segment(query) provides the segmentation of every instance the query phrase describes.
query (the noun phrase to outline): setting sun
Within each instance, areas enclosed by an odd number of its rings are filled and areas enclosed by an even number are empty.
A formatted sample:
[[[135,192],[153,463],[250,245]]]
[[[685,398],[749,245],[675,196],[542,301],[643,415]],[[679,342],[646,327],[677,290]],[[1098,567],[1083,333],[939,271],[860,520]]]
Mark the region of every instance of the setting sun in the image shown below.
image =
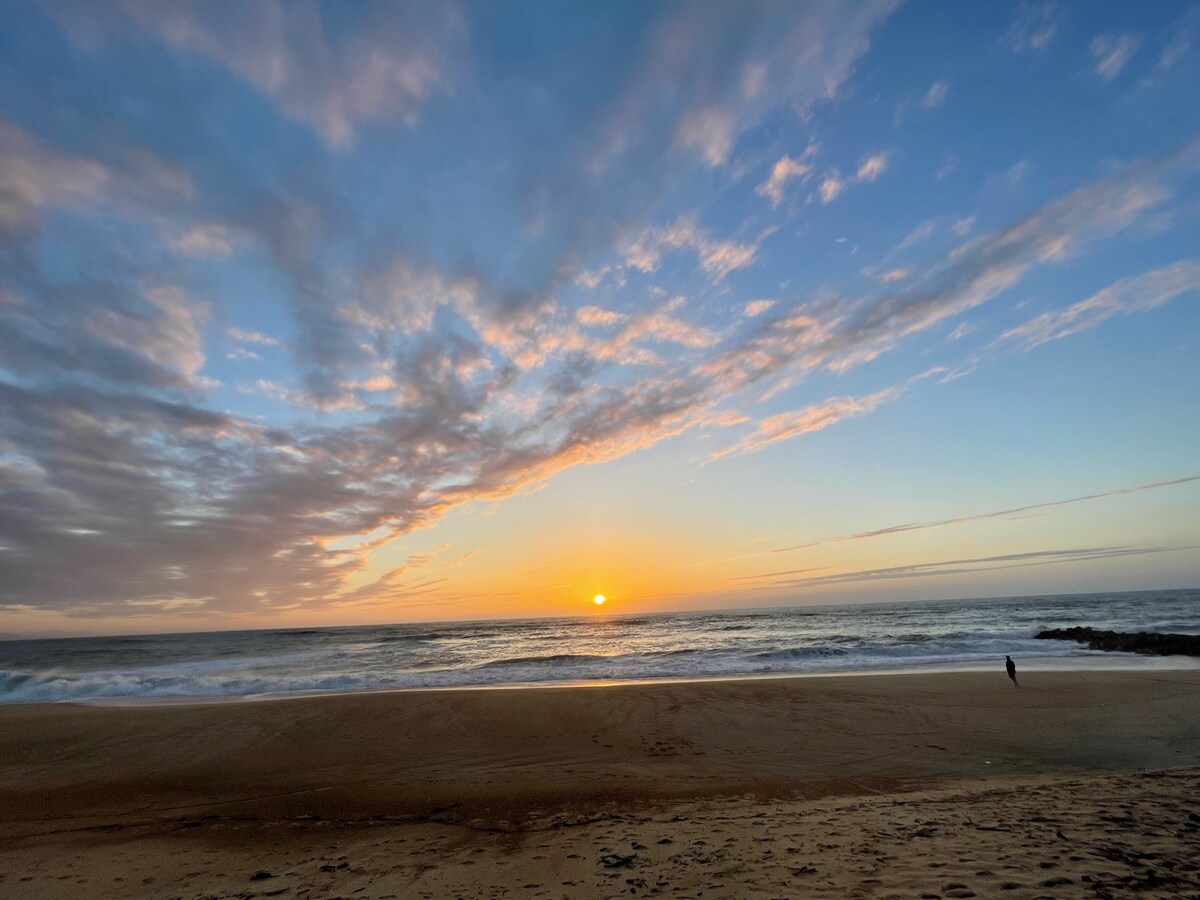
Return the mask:
[[[606,602],[606,598],[603,594],[598,594],[593,597],[593,603],[598,606],[602,605]]]

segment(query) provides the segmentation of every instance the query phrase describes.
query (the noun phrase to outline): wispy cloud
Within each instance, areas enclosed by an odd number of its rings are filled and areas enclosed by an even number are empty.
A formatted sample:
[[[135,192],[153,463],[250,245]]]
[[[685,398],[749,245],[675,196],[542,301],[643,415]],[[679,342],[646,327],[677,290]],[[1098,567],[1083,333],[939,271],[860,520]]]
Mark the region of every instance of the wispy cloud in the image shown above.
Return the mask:
[[[935,108],[940,106],[944,103],[950,88],[950,83],[944,80],[939,80],[933,83],[922,99],[922,105],[927,108]]]
[[[279,346],[281,342],[278,338],[271,336],[252,330],[233,327],[226,328],[226,334],[235,341],[242,343],[255,344],[267,346]]]
[[[786,106],[802,111],[835,97],[870,44],[873,31],[896,7],[894,0],[872,0],[858,5],[797,5],[774,9],[771,17],[762,16],[763,6],[708,5],[702,10],[680,8],[661,17],[647,43],[648,51],[629,68],[630,89],[600,122],[592,144],[588,168],[594,173],[633,153],[648,139],[666,138],[669,144],[714,167],[727,163],[741,134],[758,125],[771,110]]]
[[[238,238],[229,227],[220,223],[208,223],[195,225],[168,239],[172,248],[183,254],[204,259],[222,259],[232,255]]]
[[[865,302],[858,314],[848,317],[824,345],[827,355],[845,360],[868,359],[892,346],[899,339],[985,303],[1014,286],[1034,267],[1064,261],[1089,245],[1121,231],[1170,196],[1162,184],[1165,179],[1196,168],[1197,147],[1190,147],[1168,158],[1133,165],[1110,178],[1078,189],[1052,202],[1017,223],[961,244],[907,283],[904,290]]]
[[[760,315],[766,312],[774,305],[775,301],[768,299],[760,299],[747,302],[743,308],[743,314],[748,317],[752,318]]]
[[[1016,16],[1002,42],[1016,53],[1038,53],[1045,49],[1057,34],[1066,18],[1063,8],[1057,2],[1032,2],[1027,1],[1020,4]]]
[[[811,143],[804,153],[799,157],[795,158],[785,155],[775,162],[767,179],[756,187],[756,193],[769,199],[773,207],[778,207],[783,199],[787,183],[794,180],[806,180],[812,169],[811,159],[815,155],[816,146]]]
[[[346,147],[362,123],[383,118],[412,122],[426,101],[453,86],[455,61],[463,56],[466,38],[465,18],[454,3],[407,4],[403,9],[367,10],[364,26],[347,33],[327,27],[316,4],[289,4],[268,0],[240,8],[237,16],[230,16],[222,6],[205,3],[165,4],[126,0],[124,10],[147,31],[178,52],[201,55],[233,72],[277,103],[285,114],[314,128],[330,145]]]
[[[1160,269],[1121,279],[1091,296],[1068,307],[1044,313],[1000,335],[995,345],[1010,344],[1025,350],[1096,327],[1113,316],[1144,312],[1156,308],[1185,293],[1200,291],[1200,261],[1184,260]]]
[[[1121,279],[1087,298],[1065,307],[1040,314],[1019,325],[1005,331],[954,371],[948,378],[956,378],[968,374],[986,361],[1007,350],[1014,349],[1028,351],[1046,343],[1068,337],[1098,326],[1113,316],[1147,312],[1189,292],[1200,291],[1200,263],[1184,259],[1164,268]]]
[[[903,533],[958,525],[970,522],[1004,518],[1021,515],[1038,510],[1050,509],[1110,497],[1121,496],[1159,488],[1176,486],[1200,481],[1200,474],[1172,480],[1135,485],[1103,492],[968,515],[932,521],[907,523],[843,535],[814,542],[779,548],[771,552],[779,553],[792,552],[830,544],[868,539]]]
[[[878,281],[884,284],[890,284],[896,282],[902,281],[911,276],[912,270],[908,268],[899,267],[877,273],[873,277]]]
[[[695,215],[683,216],[667,228],[647,230],[637,241],[625,249],[626,264],[643,272],[653,272],[659,267],[663,251],[685,249],[694,251],[702,270],[718,283],[731,273],[752,264],[762,241],[774,232],[773,228],[765,229],[750,243],[729,240],[723,241],[712,238],[709,233],[699,227]]]
[[[746,588],[752,590],[804,587],[955,575],[968,575],[999,570],[1037,566],[1067,564],[1180,551],[1195,548],[1155,546],[1136,547],[1120,546],[1094,547],[1041,550],[981,557],[931,561],[796,578],[795,575],[809,570],[788,570],[743,577],[738,581],[762,581],[766,583]]]
[[[1103,80],[1110,81],[1119,75],[1139,47],[1140,41],[1132,35],[1125,34],[1115,35],[1106,34],[1095,37],[1090,44],[1090,51],[1094,61],[1094,72]]]
[[[754,452],[775,442],[822,430],[843,420],[863,416],[885,404],[893,402],[905,396],[915,383],[945,371],[939,366],[908,379],[902,384],[886,388],[867,395],[855,397],[847,396],[833,397],[801,409],[773,415],[758,422],[755,430],[736,444],[713,454],[712,459]]]
[[[836,170],[831,170],[823,177],[819,186],[819,191],[822,204],[827,205],[837,198],[845,188],[847,183]]]
[[[156,154],[123,141],[111,141],[101,158],[82,156],[52,145],[13,123],[0,118],[0,243],[16,245],[35,238],[41,216],[53,210],[86,211],[104,204],[112,213],[125,212],[139,205],[156,211],[189,198],[193,190],[192,180],[176,166]]]
[[[889,159],[887,153],[880,153],[868,157],[862,162],[857,171],[856,178],[858,182],[872,182],[888,169]]]
[[[826,172],[819,184],[818,191],[822,204],[827,205],[841,195],[848,187],[857,184],[873,182],[888,169],[890,157],[885,151],[865,157],[852,176],[843,176],[836,168]]]
[[[1200,28],[1200,8],[1192,7],[1184,12],[1177,23],[1170,38],[1162,48],[1157,66],[1158,72],[1166,72],[1172,69],[1180,62],[1187,57],[1194,47],[1195,37]]]

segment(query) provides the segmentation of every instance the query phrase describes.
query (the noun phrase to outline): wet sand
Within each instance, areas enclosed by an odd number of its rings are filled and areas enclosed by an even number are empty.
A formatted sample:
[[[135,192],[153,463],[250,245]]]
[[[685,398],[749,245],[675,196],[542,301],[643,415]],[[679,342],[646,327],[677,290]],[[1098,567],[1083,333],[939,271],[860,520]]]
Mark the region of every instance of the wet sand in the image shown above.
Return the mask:
[[[0,894],[15,897],[493,897],[1102,896],[1200,895],[1194,860],[1200,859],[1200,672],[1029,673],[1015,689],[1001,673],[783,679],[511,690],[406,692],[159,707],[20,706],[0,708]]]

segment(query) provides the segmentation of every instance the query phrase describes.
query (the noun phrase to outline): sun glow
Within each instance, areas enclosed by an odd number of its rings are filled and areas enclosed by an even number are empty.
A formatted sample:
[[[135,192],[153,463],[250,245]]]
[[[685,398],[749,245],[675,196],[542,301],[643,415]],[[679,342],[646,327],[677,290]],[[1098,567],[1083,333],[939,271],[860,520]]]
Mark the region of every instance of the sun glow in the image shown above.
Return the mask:
[[[607,598],[603,594],[598,594],[593,597],[592,601],[596,606],[601,606],[606,603]]]

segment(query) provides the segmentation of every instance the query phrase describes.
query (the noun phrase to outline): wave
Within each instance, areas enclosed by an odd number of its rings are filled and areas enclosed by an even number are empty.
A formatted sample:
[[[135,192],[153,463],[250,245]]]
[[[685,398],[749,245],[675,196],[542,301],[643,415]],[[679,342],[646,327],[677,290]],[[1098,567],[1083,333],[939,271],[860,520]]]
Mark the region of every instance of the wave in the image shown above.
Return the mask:
[[[482,669],[499,668],[526,665],[560,665],[610,659],[614,657],[591,654],[555,654],[551,655],[515,657],[492,660],[481,664],[475,668]]]
[[[965,664],[991,666],[1010,652],[1016,660],[1105,656],[1080,645],[1033,640],[1040,627],[1064,627],[1083,621],[1131,632],[1169,621],[1176,632],[1200,631],[1200,591],[1149,599],[1145,596],[966,601],[957,603],[877,605],[797,611],[643,615],[631,617],[341,628],[0,642],[0,704],[121,698],[208,697],[595,680],[825,672]]]

